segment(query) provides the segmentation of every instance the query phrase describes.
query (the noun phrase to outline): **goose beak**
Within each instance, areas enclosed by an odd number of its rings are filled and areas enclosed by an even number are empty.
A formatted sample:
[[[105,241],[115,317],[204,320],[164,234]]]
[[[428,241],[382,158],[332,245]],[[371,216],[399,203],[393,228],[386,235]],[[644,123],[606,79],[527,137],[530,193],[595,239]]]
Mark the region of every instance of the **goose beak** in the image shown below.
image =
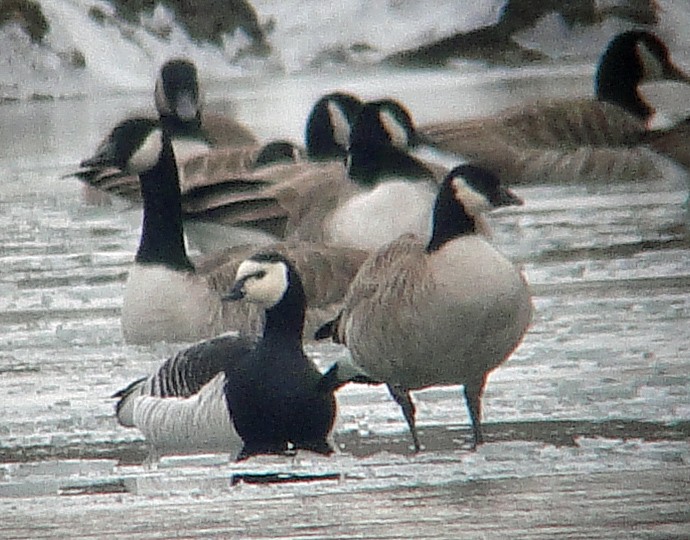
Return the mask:
[[[175,103],[175,112],[180,119],[187,122],[196,120],[199,116],[200,113],[197,102],[190,92],[184,92],[177,96]]]
[[[229,293],[223,296],[221,300],[228,301],[237,301],[242,299],[245,297],[244,284],[244,280],[238,280],[233,286]]]
[[[494,205],[498,207],[507,206],[519,206],[524,205],[524,201],[511,190],[504,187],[500,187],[499,189],[497,202],[496,200]]]

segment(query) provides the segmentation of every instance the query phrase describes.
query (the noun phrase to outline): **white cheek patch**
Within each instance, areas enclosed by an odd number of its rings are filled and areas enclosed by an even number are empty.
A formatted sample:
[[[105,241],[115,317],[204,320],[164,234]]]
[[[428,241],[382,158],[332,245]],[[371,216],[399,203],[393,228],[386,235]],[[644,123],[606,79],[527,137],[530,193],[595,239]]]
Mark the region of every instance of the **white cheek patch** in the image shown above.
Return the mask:
[[[327,105],[329,119],[332,127],[333,137],[334,141],[340,146],[347,149],[349,146],[351,135],[351,126],[346,115],[338,104],[330,100]]]
[[[660,58],[649,49],[645,43],[638,43],[636,49],[638,57],[641,63],[643,75],[643,81],[659,80],[664,78],[664,66]]]
[[[162,132],[159,128],[151,132],[140,146],[127,162],[128,171],[134,174],[138,174],[151,169],[159,160],[163,145]]]
[[[246,279],[244,287],[245,298],[250,301],[270,307],[274,306],[281,300],[287,289],[288,285],[288,270],[286,264],[279,262],[271,263],[254,261],[250,259],[243,262],[238,269],[236,276],[236,280]],[[251,277],[259,272],[263,272],[263,276]]]
[[[389,136],[394,147],[401,148],[407,148],[409,145],[409,139],[407,130],[405,128],[393,114],[388,111],[384,110],[379,113],[379,118],[385,130]]]
[[[471,188],[461,176],[459,176],[454,178],[452,182],[455,194],[455,198],[460,202],[468,213],[473,216],[476,216],[491,209],[492,206],[489,200],[482,194]]]

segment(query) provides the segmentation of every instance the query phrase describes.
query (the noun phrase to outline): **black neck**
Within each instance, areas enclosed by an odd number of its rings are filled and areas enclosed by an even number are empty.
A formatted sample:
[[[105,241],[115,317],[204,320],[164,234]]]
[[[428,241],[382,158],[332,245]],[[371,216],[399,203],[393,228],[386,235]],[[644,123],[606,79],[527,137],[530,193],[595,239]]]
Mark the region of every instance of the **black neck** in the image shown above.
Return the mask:
[[[263,337],[265,343],[277,343],[279,347],[298,347],[301,351],[306,307],[306,296],[301,282],[296,273],[290,270],[289,275],[290,286],[280,302],[266,312]]]
[[[476,222],[475,218],[468,214],[461,202],[455,198],[454,189],[450,182],[445,182],[441,188],[434,207],[433,220],[433,229],[431,238],[426,248],[426,252],[432,252],[439,249],[448,242],[463,235],[473,234],[477,232]]]
[[[384,147],[372,145],[354,148],[350,155],[349,176],[361,186],[371,187],[391,176],[403,176],[412,180],[425,180],[433,177],[432,172],[421,162],[406,152],[394,147]]]
[[[595,79],[595,91],[598,100],[618,105],[639,118],[645,119],[654,112],[644,101],[638,93],[638,86],[642,78],[642,69],[631,46],[628,50],[620,51],[616,49],[606,51],[600,63]]]
[[[163,141],[163,148],[157,164],[151,169],[139,175],[143,201],[143,222],[140,243],[135,259],[137,263],[163,265],[175,270],[192,271],[194,267],[188,258],[184,243],[180,188],[177,167],[169,135],[164,130]]]

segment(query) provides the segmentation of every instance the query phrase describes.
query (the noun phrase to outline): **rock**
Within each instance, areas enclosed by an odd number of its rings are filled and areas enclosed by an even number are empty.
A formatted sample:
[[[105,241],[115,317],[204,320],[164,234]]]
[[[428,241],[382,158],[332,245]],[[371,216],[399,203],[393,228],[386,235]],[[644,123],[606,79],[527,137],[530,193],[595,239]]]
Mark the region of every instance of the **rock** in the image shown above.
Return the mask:
[[[41,43],[48,32],[50,28],[49,22],[44,15],[38,2],[31,0],[0,0],[0,27],[10,23],[16,23],[20,25],[24,31],[34,43]]]
[[[160,0],[161,4],[172,11],[177,21],[195,41],[211,43],[219,46],[223,45],[223,36],[241,30],[248,36],[251,42],[249,53],[264,57],[270,53],[270,46],[266,39],[265,30],[260,26],[256,12],[247,0]],[[112,0],[117,12],[117,16],[131,23],[138,22],[142,13],[151,14],[158,3],[158,0]],[[98,17],[99,13],[94,13],[91,17]]]
[[[503,8],[498,22],[494,25],[456,34],[429,44],[393,54],[386,58],[386,62],[396,65],[411,67],[432,67],[442,65],[454,58],[461,58],[513,65],[546,58],[541,53],[521,47],[512,38],[516,33],[531,27],[543,16],[556,11],[568,26],[597,24],[609,16],[616,16],[637,24],[653,24],[656,20],[656,5],[653,0],[629,0],[619,5],[599,9],[595,0],[581,0],[565,2],[558,0],[508,0]]]

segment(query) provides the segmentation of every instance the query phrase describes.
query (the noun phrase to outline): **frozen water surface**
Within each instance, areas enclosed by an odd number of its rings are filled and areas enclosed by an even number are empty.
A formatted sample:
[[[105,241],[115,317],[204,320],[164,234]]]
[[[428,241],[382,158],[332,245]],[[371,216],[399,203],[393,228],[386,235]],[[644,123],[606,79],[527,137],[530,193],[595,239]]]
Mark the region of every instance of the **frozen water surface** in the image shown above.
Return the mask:
[[[112,393],[149,372],[179,347],[173,343],[138,348],[123,343],[119,327],[122,287],[137,244],[140,211],[116,201],[111,207],[85,207],[77,180],[60,178],[93,149],[112,123],[128,111],[150,106],[148,95],[134,94],[63,102],[3,104],[0,155],[0,519],[0,538],[126,537],[131,538],[207,537],[230,538],[490,538],[494,537],[571,538],[679,538],[688,534],[690,486],[690,246],[685,209],[687,178],[672,167],[664,181],[625,186],[545,186],[518,190],[527,204],[492,217],[497,245],[522,265],[535,293],[536,312],[531,330],[511,360],[491,375],[484,403],[487,444],[470,453],[466,411],[460,387],[434,388],[415,394],[424,453],[414,456],[400,411],[381,387],[347,386],[338,395],[339,415],[334,437],[339,453],[329,458],[300,453],[294,457],[258,457],[236,465],[221,455],[164,457],[155,469],[143,466],[147,451],[139,432],[120,428],[114,420]],[[542,73],[490,71],[483,75],[454,73],[368,75],[355,79],[306,76],[238,83],[232,109],[264,138],[282,134],[300,140],[303,120],[316,94],[342,85],[367,97],[402,96],[423,121],[443,117],[445,105],[471,95],[476,113],[488,112],[517,97],[514,88],[535,88],[535,93],[559,95],[588,88],[589,70],[564,69],[550,85]],[[324,368],[345,352],[329,343],[307,347],[317,363]],[[220,86],[211,91],[212,104],[222,109]],[[285,114],[273,114],[277,102]]]

